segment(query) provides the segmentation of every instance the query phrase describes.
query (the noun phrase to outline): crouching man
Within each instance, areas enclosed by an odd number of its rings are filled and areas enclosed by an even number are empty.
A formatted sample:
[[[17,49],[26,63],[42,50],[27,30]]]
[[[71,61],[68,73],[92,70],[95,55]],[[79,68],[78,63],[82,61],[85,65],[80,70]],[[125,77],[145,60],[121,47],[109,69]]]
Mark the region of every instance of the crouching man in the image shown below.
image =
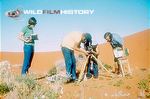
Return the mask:
[[[64,37],[64,38],[61,44],[61,48],[65,61],[66,68],[66,72],[68,80],[68,82],[73,81],[73,82],[77,81],[76,70],[76,61],[74,53],[74,51],[77,51],[86,54],[84,55],[88,55],[88,54],[85,50],[80,48],[81,43],[83,43],[91,40],[92,38],[90,34],[88,33],[74,32],[72,32],[70,33]]]
[[[92,76],[92,74],[94,78],[98,78],[98,65],[97,61],[91,56],[93,55],[97,58],[98,58],[99,52],[98,48],[98,44],[94,45],[92,45],[92,41],[88,41],[84,43],[84,47],[87,52],[88,50],[89,56],[90,54],[89,60],[87,66],[87,72],[86,76],[89,80]]]

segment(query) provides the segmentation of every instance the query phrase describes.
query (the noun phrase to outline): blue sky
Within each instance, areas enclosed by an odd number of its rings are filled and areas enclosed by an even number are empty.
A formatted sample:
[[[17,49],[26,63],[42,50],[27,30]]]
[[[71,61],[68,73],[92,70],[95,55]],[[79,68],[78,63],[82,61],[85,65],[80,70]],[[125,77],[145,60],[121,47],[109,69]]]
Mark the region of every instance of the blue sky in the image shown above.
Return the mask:
[[[17,38],[18,33],[22,30],[23,27],[27,25],[27,20],[32,16],[34,16],[38,21],[37,25],[33,31],[39,35],[39,41],[36,41],[35,50],[38,51],[51,51],[60,50],[60,44],[65,35],[70,32],[75,31],[87,32],[91,33],[93,37],[93,41],[97,43],[102,43],[106,41],[103,38],[104,33],[108,31],[117,33],[121,35],[123,37],[150,28],[150,0],[60,0],[24,0],[1,0],[2,6],[0,6],[1,18],[0,17],[1,27],[1,51],[23,51],[23,43],[19,40]],[[21,17],[17,19],[13,19],[9,17],[5,16],[5,12],[11,10],[16,10],[14,9],[29,10],[45,10],[43,9],[50,10],[62,10],[79,9],[83,10],[88,9],[92,9],[94,10],[94,14],[90,15],[52,15],[48,14],[42,15],[21,15]]]

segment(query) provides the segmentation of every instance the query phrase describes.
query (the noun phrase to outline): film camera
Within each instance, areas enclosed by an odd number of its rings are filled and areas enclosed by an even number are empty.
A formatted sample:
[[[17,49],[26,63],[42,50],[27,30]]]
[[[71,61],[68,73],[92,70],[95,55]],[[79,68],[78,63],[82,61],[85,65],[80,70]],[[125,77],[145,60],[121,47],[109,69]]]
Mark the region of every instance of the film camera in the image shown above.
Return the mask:
[[[90,44],[91,45],[87,46],[87,51],[91,52],[93,50],[93,46]]]
[[[85,50],[90,52],[95,51],[96,53],[97,44],[95,45],[90,44],[87,46],[85,46]]]

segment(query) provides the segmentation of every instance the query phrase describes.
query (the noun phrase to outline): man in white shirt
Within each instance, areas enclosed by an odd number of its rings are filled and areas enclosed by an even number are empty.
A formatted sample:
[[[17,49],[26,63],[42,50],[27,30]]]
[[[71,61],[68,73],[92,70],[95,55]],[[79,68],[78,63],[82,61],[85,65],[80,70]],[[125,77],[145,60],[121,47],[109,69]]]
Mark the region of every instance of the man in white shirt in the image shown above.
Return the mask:
[[[74,32],[69,33],[67,36],[66,35],[62,42],[61,45],[62,52],[65,60],[66,70],[67,78],[68,76],[68,81],[71,81],[72,79],[73,82],[77,80],[76,73],[76,59],[75,61],[74,51],[78,51],[85,54],[86,55],[88,55],[88,52],[85,50],[80,48],[80,44],[83,43],[92,41],[92,38],[90,34],[88,33]]]

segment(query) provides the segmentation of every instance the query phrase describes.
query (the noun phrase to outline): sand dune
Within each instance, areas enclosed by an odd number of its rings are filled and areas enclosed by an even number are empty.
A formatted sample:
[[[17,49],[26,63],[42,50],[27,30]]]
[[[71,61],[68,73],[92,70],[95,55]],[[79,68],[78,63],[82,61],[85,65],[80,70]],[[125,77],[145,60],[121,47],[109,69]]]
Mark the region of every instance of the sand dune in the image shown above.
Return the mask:
[[[61,52],[36,52],[34,55],[32,64],[31,66],[31,70],[36,71],[34,72],[42,73],[46,72],[53,67],[54,67],[55,62],[58,60],[62,59],[62,57],[63,57]],[[17,64],[21,65],[23,62],[23,53],[21,52],[16,53],[18,52],[3,52],[1,54],[2,56],[1,60],[4,61],[2,60],[7,60],[12,64],[14,65]]]
[[[125,46],[130,49],[130,54],[129,59],[132,65],[135,66],[137,66],[148,67],[146,66],[150,67],[149,61],[150,61],[149,55],[150,49],[150,28],[149,30],[141,31],[143,32],[136,33],[130,36],[126,37],[125,38]]]
[[[124,38],[125,42],[125,47],[129,48],[130,51],[129,60],[132,67],[150,67],[150,29],[140,32],[134,34],[126,37]],[[31,68],[31,70],[41,73],[47,72],[50,68],[52,68],[57,60],[63,59],[63,56],[61,52],[59,51],[57,52],[36,52],[34,56]],[[99,45],[100,53],[100,57],[99,59],[105,63],[112,65],[114,64],[113,59],[112,51],[111,46],[107,43]],[[23,61],[23,53],[21,52],[1,52],[0,55],[1,56],[0,59],[1,61],[6,60],[7,60],[12,64],[19,64],[21,65]]]

